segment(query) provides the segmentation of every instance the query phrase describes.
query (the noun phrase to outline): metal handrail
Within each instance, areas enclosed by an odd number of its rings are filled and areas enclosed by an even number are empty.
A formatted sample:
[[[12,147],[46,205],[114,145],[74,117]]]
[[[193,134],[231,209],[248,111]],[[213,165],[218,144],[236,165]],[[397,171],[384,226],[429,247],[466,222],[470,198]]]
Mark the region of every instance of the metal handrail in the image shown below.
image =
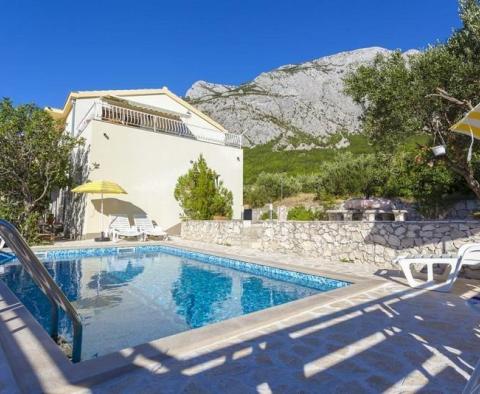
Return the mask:
[[[21,264],[41,290],[49,300],[51,305],[51,322],[50,335],[56,341],[58,338],[58,308],[60,307],[69,317],[72,321],[73,325],[73,337],[72,362],[79,362],[81,359],[82,335],[82,325],[80,317],[76,310],[56,283],[48,272],[46,268],[39,260],[18,231],[10,222],[0,219],[0,237],[4,239],[7,244],[14,253]]]

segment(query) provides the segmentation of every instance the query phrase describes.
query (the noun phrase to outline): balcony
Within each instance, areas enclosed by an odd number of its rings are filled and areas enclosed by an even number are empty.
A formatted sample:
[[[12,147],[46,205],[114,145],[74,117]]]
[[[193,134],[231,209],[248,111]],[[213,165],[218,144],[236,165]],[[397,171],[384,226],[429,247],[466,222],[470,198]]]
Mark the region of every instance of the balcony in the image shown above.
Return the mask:
[[[168,111],[157,110],[153,107],[145,106],[149,109],[141,110],[132,108],[132,105],[117,105],[105,99],[101,99],[95,101],[77,127],[77,135],[80,135],[87,126],[92,120],[96,120],[133,127],[136,127],[158,133],[163,133],[210,143],[241,148],[242,144],[242,135],[223,132],[195,125],[190,125],[179,117],[179,115]],[[160,115],[163,111],[166,115]],[[117,100],[126,102],[126,100]]]

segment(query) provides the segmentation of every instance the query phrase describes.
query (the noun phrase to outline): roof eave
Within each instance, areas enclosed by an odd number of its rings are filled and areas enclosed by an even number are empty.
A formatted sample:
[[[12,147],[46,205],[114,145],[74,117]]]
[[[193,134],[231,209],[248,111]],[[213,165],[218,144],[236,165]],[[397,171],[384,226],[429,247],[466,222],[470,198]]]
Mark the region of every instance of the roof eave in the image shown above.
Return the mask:
[[[69,94],[62,110],[61,109],[46,107],[45,110],[55,119],[65,119],[70,111],[72,106],[73,99],[102,97],[110,95],[115,96],[151,95],[164,94],[166,95],[190,111],[194,113],[222,132],[227,132],[227,130],[220,124],[172,92],[167,87],[163,87],[160,89],[148,89],[126,90],[114,90],[92,91],[76,91]]]

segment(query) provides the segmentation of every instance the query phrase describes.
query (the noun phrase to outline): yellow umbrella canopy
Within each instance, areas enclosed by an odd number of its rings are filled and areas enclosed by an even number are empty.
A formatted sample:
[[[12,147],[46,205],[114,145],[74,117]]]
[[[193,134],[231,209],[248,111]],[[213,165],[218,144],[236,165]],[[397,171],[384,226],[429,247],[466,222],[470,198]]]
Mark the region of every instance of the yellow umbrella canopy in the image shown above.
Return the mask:
[[[456,132],[470,136],[472,140],[469,149],[468,153],[467,160],[470,161],[472,155],[472,151],[474,139],[480,139],[480,103],[471,110],[459,121],[453,125],[450,129],[451,131]]]
[[[104,237],[103,220],[103,194],[127,194],[127,192],[119,185],[114,182],[103,180],[88,182],[82,185],[76,187],[71,191],[76,193],[101,194],[101,216],[100,220],[101,228],[101,234],[100,241],[108,240],[109,239]]]
[[[72,191],[77,193],[108,194],[127,194],[127,192],[119,185],[114,182],[103,180],[88,182],[82,185],[75,187]]]
[[[480,139],[480,104],[479,104],[468,112],[462,119],[452,126],[450,130],[456,132],[472,136],[472,134],[474,138]]]

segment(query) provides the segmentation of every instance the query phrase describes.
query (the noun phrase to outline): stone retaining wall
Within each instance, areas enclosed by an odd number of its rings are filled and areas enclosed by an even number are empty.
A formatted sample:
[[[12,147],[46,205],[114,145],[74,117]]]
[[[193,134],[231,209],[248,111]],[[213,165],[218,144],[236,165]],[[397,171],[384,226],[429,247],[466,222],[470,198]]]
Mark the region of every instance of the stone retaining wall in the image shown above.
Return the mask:
[[[452,221],[459,220],[474,220],[473,212],[480,211],[480,200],[459,200],[443,212],[439,219]],[[407,212],[406,216],[408,221],[421,221],[428,220],[421,215],[416,204],[414,203],[410,203],[395,198],[391,200],[394,204],[396,210],[406,210]],[[268,205],[260,208],[254,208],[252,211],[253,217],[253,221],[258,221],[263,213],[268,213]],[[306,207],[315,211],[320,208],[319,204],[315,203],[311,204],[304,204]],[[335,205],[334,209],[343,209],[343,203]],[[274,210],[277,213],[278,208],[276,203]],[[284,207],[287,211],[293,207]]]
[[[448,252],[455,252],[463,244],[469,242],[480,242],[480,221],[362,222],[301,222],[289,221],[285,222],[267,221],[253,224],[241,221],[187,221],[182,223],[181,236],[186,239],[262,250],[289,253],[312,257],[323,257],[340,262],[365,263],[372,263],[385,268],[391,267],[391,262],[396,256],[406,254],[440,254],[443,248]]]

